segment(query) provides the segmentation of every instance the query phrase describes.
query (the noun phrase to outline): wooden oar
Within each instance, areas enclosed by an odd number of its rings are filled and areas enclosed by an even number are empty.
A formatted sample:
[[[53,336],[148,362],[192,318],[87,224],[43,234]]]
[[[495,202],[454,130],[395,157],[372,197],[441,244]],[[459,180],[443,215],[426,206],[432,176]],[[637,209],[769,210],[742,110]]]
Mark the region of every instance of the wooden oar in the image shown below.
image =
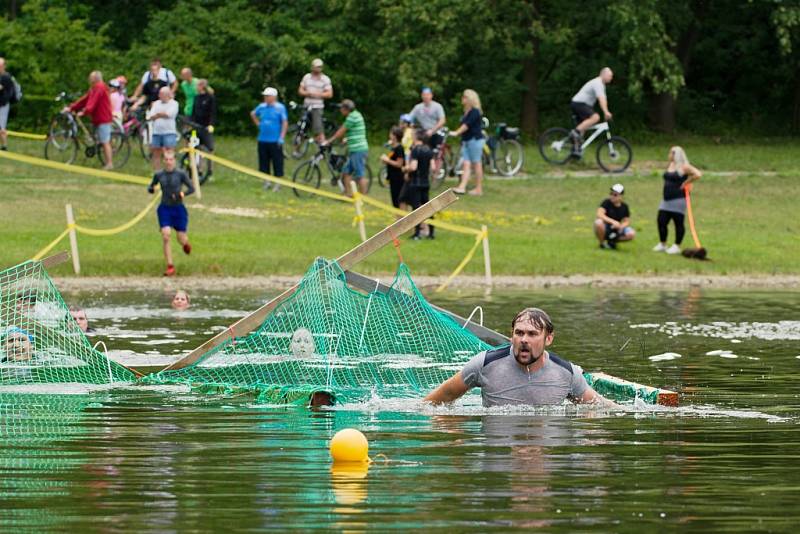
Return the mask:
[[[362,260],[396,239],[406,232],[457,200],[456,194],[449,189],[416,210],[403,217],[337,259],[338,264],[343,270],[347,270]],[[208,351],[232,338],[244,336],[260,326],[271,311],[288,298],[297,290],[300,284],[296,284],[252,313],[236,322],[227,329],[207,341],[182,358],[161,370],[163,371],[184,368],[196,362]]]

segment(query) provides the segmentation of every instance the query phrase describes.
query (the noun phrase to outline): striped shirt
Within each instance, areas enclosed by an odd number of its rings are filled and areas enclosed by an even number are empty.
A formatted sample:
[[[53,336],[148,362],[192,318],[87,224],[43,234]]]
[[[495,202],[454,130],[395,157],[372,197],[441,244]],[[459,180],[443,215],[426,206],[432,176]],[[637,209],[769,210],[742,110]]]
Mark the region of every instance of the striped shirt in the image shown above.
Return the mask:
[[[366,152],[369,148],[366,136],[366,128],[364,119],[359,111],[353,110],[348,115],[344,122],[344,126],[346,130],[347,143],[350,153],[362,152]]]

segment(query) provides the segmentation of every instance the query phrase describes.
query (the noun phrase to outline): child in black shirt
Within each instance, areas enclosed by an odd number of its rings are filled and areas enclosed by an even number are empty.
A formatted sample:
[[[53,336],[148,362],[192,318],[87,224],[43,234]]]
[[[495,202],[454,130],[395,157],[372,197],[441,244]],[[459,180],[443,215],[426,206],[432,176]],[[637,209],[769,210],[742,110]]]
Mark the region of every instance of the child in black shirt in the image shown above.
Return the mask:
[[[390,130],[389,143],[392,150],[387,154],[381,155],[381,161],[386,165],[387,173],[387,178],[390,188],[392,203],[394,207],[400,208],[400,194],[405,182],[403,168],[405,165],[404,149],[401,143],[403,132],[402,128],[398,127],[394,127]]]
[[[431,161],[433,157],[433,152],[425,142],[425,130],[416,130],[414,136],[414,143],[411,150],[409,161],[405,169],[408,173],[408,181],[401,201],[407,202],[414,210],[429,201],[430,183],[429,178]],[[425,223],[417,225],[412,239],[421,239],[421,230]],[[428,239],[434,239],[434,225],[428,225]]]

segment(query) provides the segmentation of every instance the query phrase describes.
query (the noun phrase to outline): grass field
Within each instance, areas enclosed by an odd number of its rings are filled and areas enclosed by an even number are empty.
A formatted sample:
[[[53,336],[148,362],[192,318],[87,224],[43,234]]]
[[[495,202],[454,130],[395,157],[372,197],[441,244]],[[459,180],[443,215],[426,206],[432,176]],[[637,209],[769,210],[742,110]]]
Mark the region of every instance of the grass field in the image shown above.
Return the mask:
[[[691,273],[736,274],[795,274],[800,272],[800,236],[797,225],[800,165],[796,159],[798,144],[787,140],[731,143],[697,138],[679,139],[694,164],[707,173],[693,191],[699,234],[714,262],[699,262],[650,252],[657,239],[655,219],[662,183],[660,176],[668,148],[676,140],[655,137],[642,147],[634,143],[635,157],[632,172],[622,175],[597,175],[592,152],[588,162],[555,169],[545,164],[532,145],[526,150],[525,178],[505,179],[489,176],[484,197],[464,197],[443,215],[447,220],[476,228],[488,224],[494,273],[515,275],[604,273],[630,275]],[[358,243],[351,205],[324,199],[298,199],[287,188],[276,193],[262,191],[261,181],[217,166],[211,183],[204,187],[202,200],[188,199],[193,254],[188,258],[174,248],[179,275],[300,274],[316,256],[335,257]],[[79,225],[107,229],[129,219],[146,205],[150,197],[142,187],[50,170],[0,159],[0,212],[5,230],[0,238],[0,265],[9,266],[31,257],[65,228],[64,204],[72,203]],[[161,275],[163,262],[155,214],[149,214],[137,227],[113,237],[78,236],[84,275]],[[590,228],[597,205],[606,195],[610,184],[624,182],[638,238],[614,251],[599,250]],[[440,230],[435,241],[402,239],[402,255],[415,273],[441,275],[451,272],[474,243],[474,237]],[[217,154],[251,167],[256,167],[255,141],[249,139],[220,138]],[[361,270],[371,273],[394,271],[399,257],[390,246],[366,261]],[[367,232],[375,232],[393,220],[391,215],[367,208]],[[43,142],[12,139],[11,150],[41,157]],[[135,150],[122,172],[148,177],[148,167]],[[483,268],[480,252],[464,272],[481,273]],[[371,195],[388,202],[388,191],[375,185]],[[377,172],[379,149],[372,150],[371,165]],[[60,265],[53,273],[68,276],[72,268]],[[286,175],[290,178],[296,162],[290,161]],[[97,159],[77,163],[98,167]],[[56,250],[69,248],[66,239]],[[683,245],[692,246],[689,234]]]

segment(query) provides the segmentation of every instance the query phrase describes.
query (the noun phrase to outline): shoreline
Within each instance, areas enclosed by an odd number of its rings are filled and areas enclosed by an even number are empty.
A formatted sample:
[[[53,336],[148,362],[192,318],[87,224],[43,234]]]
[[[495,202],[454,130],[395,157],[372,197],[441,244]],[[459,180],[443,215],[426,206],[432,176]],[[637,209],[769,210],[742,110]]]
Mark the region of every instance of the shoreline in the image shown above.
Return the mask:
[[[551,275],[539,276],[501,275],[493,277],[493,288],[499,290],[540,290],[560,288],[575,288],[666,289],[686,289],[694,287],[710,289],[800,289],[800,275],[670,275],[605,275],[601,274],[579,275],[557,276]],[[112,291],[176,289],[197,290],[285,289],[297,283],[302,276],[274,275],[264,275],[247,277],[220,277],[206,276],[167,278],[162,277],[122,276],[100,277],[53,277],[54,283],[59,290],[68,292],[98,290]],[[447,290],[485,290],[485,278],[481,275],[467,275],[455,278]],[[436,289],[447,276],[414,276],[414,281],[419,288],[426,290]],[[394,273],[384,273],[377,275],[366,275],[385,283],[391,283]]]

